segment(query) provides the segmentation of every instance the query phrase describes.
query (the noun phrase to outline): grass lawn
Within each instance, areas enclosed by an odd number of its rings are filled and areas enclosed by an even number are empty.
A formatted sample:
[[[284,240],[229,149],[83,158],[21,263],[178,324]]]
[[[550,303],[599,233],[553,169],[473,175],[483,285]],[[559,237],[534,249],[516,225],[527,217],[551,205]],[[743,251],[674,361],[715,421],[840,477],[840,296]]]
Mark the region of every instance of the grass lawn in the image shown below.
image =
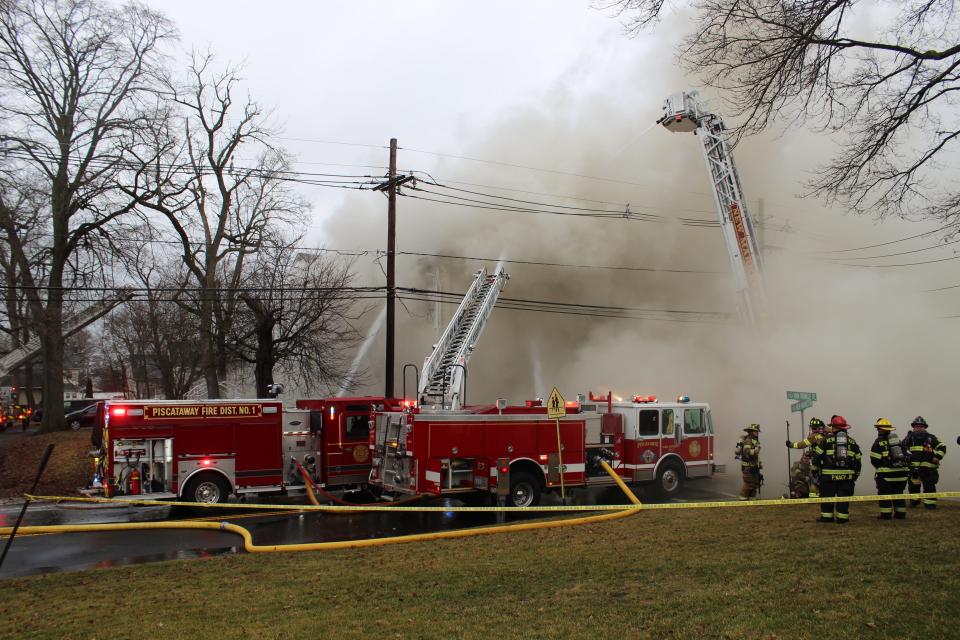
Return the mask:
[[[42,434],[7,435],[0,439],[0,498],[20,497],[29,489],[36,475],[39,462],[48,444],[55,444],[54,450],[37,490],[40,495],[78,495],[78,489],[88,484],[93,474],[93,459],[88,455],[92,447],[90,428],[77,431],[64,431]]]
[[[873,503],[853,504],[850,525],[814,524],[815,506],[644,512],[617,522],[572,528],[324,553],[236,555],[0,581],[0,636],[16,638],[589,638],[932,638],[959,637],[960,504],[943,502],[939,511],[911,510],[907,521],[879,522]]]

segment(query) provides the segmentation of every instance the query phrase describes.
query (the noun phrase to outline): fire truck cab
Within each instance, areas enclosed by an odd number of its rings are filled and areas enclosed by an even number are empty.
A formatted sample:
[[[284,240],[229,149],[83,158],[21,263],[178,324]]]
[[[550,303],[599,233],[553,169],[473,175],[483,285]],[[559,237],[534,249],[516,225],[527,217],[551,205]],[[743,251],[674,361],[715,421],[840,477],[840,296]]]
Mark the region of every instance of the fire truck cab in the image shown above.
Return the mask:
[[[370,445],[373,461],[370,482],[389,493],[442,495],[472,494],[504,496],[509,506],[530,506],[538,504],[543,493],[574,487],[603,486],[615,483],[601,468],[600,461],[605,460],[626,483],[651,484],[662,494],[672,496],[679,492],[687,478],[709,477],[721,468],[714,464],[714,433],[709,405],[680,397],[676,402],[662,403],[651,397],[636,396],[631,402],[613,401],[610,395],[599,399],[591,394],[589,399],[567,404],[565,415],[558,419],[548,419],[546,408],[532,402],[523,407],[507,407],[503,401],[494,406],[475,406],[456,411],[414,408],[378,414]]]
[[[369,472],[369,423],[375,411],[399,406],[381,397],[337,398],[298,401],[296,409],[285,409],[279,400],[115,401],[105,403],[93,436],[98,465],[93,485],[108,496],[144,496],[154,499],[178,498],[194,502],[224,502],[232,495],[298,492],[305,488],[297,463],[303,466],[317,484],[330,490],[358,488],[365,485]]]

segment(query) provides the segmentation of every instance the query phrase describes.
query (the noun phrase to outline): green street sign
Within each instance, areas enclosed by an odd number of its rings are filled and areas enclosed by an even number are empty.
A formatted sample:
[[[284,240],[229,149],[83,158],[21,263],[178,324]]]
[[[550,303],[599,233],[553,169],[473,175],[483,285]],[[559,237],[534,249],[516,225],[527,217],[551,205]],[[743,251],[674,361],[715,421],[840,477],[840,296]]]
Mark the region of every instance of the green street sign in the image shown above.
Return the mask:
[[[814,402],[809,399],[803,399],[796,402],[791,405],[791,412],[799,412],[804,410],[813,406]]]
[[[810,401],[817,401],[817,394],[812,392],[787,391],[786,394],[787,399],[793,400]]]

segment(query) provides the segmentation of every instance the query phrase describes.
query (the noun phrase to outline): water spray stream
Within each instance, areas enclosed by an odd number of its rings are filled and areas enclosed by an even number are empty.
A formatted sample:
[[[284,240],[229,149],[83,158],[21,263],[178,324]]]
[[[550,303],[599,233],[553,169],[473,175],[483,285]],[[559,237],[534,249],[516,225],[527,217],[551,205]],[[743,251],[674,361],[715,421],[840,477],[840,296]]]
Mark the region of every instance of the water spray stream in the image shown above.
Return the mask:
[[[367,336],[361,345],[342,384],[337,393],[337,397],[343,397],[351,385],[355,376],[360,363],[366,356],[370,349],[374,340],[385,324],[386,314],[386,306],[384,306],[370,327]]]

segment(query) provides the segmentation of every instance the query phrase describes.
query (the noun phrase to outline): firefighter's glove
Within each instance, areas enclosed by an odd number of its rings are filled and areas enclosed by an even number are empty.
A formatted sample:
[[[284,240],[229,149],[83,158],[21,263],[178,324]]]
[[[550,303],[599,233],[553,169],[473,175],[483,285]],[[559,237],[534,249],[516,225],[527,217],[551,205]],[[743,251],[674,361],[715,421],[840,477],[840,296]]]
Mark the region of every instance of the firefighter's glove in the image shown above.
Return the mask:
[[[792,448],[792,441],[788,439],[784,442],[786,443],[786,447],[791,448]]]

